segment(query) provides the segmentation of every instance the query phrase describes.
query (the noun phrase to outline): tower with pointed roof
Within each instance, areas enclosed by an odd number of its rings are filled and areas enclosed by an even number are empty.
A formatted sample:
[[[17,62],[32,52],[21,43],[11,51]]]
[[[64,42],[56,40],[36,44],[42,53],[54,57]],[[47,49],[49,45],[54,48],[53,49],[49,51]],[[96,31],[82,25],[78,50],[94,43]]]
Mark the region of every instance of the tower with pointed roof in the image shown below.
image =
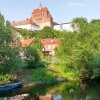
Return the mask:
[[[53,28],[53,19],[47,7],[42,7],[42,5],[40,2],[39,8],[33,10],[31,20],[32,18],[32,22],[33,22],[40,26],[40,29],[42,29],[46,26],[50,26],[49,27]]]
[[[42,4],[40,2],[39,9],[41,9],[42,8]]]

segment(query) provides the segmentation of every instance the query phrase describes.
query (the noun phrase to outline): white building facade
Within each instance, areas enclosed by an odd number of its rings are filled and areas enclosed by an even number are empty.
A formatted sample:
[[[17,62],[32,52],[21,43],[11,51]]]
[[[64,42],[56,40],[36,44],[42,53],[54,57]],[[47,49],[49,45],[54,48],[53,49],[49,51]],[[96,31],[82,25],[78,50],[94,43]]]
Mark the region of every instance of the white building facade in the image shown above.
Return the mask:
[[[34,24],[27,24],[25,25],[20,25],[14,26],[15,28],[24,29],[31,30],[32,31],[36,31],[41,29],[38,28],[40,27]]]
[[[40,26],[34,23],[32,23],[31,19],[27,19],[25,20],[20,21],[16,22],[14,21],[10,24],[14,27],[20,29],[24,29],[33,31],[37,31],[40,30]]]
[[[72,23],[61,23],[63,24],[54,25],[54,29],[57,30],[62,31],[73,32],[74,31],[72,25]]]

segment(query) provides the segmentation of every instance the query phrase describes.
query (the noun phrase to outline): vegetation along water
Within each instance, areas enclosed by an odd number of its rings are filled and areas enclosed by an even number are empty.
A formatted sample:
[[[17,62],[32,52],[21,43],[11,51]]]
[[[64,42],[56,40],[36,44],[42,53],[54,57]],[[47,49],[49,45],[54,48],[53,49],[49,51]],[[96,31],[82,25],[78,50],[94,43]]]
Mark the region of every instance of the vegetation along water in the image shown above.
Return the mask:
[[[72,26],[74,30],[73,32],[60,31],[54,30],[46,26],[43,30],[34,32],[28,30],[16,29],[11,26],[9,21],[5,21],[3,16],[0,12],[0,85],[5,84],[17,82],[23,82],[24,84],[28,84],[36,82],[44,82],[47,84],[51,84],[56,83],[56,84],[56,85],[51,86],[46,85],[35,87],[38,89],[33,88],[32,90],[28,91],[29,96],[27,95],[28,100],[33,97],[37,99],[40,95],[44,95],[48,94],[52,96],[56,96],[53,98],[62,98],[62,100],[66,100],[66,98],[69,100],[100,100],[100,95],[99,97],[100,89],[99,81],[95,81],[100,79],[100,20],[95,19],[90,22],[88,22],[86,18],[80,17],[82,18],[74,18],[72,21]],[[55,55],[51,56],[47,54],[44,55],[41,51],[41,39],[45,39],[47,38],[59,38],[61,42],[59,48],[55,48]],[[34,42],[30,45],[28,47],[22,48],[21,43],[21,39],[23,39],[24,40],[28,38],[33,38]],[[63,80],[67,82],[61,84],[57,84],[60,81]],[[13,95],[17,95],[17,92],[16,94]]]

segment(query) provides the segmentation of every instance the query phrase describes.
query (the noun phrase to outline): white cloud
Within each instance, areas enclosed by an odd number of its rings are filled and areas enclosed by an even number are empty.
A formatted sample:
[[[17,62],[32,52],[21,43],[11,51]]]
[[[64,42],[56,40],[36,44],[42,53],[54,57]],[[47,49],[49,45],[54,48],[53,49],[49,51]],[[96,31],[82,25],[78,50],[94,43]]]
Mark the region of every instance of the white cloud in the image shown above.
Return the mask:
[[[81,7],[83,7],[85,5],[77,2],[72,2],[67,4],[70,6]]]

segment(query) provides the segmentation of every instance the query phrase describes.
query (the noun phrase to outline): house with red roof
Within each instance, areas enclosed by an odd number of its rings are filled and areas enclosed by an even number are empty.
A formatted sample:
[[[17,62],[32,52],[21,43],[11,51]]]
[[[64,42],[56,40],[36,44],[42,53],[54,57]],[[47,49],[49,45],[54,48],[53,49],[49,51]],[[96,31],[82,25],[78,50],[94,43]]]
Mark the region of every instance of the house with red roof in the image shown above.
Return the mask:
[[[27,18],[26,20],[18,21],[15,22],[14,20],[11,24],[11,26],[12,26],[19,29],[25,29],[29,30],[34,31],[40,30],[40,26],[35,23],[32,22],[32,20]]]
[[[14,27],[17,28],[25,29],[29,30],[36,31],[40,30],[47,26],[48,26],[56,30],[63,31],[72,31],[73,33],[72,23],[71,22],[69,23],[63,23],[59,24],[53,21],[53,18],[50,12],[47,7],[42,7],[42,5],[40,5],[40,6],[32,11],[32,15],[29,19],[18,21],[14,21],[10,24]]]
[[[53,28],[53,19],[47,7],[44,7],[40,6],[40,7],[33,10],[31,18],[28,19],[28,18],[25,20],[17,21],[13,21],[11,24],[13,27],[18,28],[30,30],[35,31],[36,30],[40,30],[44,28],[45,26],[49,26],[49,27]]]
[[[44,54],[45,55],[55,55],[55,48],[58,48],[59,47],[61,43],[59,38],[54,38],[52,39],[48,38],[50,39],[46,38],[48,39],[41,39],[41,43],[42,51]]]
[[[20,55],[22,59],[26,58],[25,55],[25,48],[29,47],[34,41],[36,39],[32,38],[28,38],[30,39],[26,39],[22,41],[21,42],[21,46]]]
[[[32,44],[34,40],[34,38],[28,38],[30,39],[26,39],[21,42],[21,48],[26,48]]]

